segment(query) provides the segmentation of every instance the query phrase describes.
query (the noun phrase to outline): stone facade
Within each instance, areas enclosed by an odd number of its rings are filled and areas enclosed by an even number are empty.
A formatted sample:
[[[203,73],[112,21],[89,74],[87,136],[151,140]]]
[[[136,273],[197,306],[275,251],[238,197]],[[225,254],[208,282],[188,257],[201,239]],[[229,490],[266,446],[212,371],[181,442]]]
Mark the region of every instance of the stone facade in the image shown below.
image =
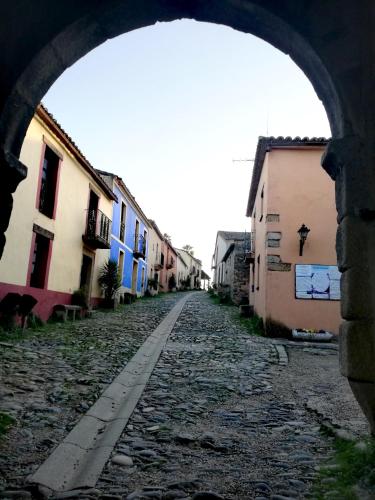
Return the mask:
[[[248,304],[249,300],[249,279],[250,267],[248,259],[246,257],[246,250],[250,250],[250,233],[240,232],[219,231],[217,235],[213,260],[214,278],[213,282],[219,291],[228,294],[233,302],[238,305],[243,304]]]

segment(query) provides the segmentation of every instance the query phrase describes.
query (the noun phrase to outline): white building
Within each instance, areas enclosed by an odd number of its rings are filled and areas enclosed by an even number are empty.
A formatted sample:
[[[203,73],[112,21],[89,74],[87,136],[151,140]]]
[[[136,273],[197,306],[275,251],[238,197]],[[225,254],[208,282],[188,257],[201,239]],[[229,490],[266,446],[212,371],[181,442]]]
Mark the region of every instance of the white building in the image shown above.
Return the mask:
[[[185,250],[181,249],[175,249],[180,255],[184,261],[188,268],[188,276],[190,279],[190,287],[188,288],[195,289],[199,289],[201,284],[201,276],[202,264],[200,260],[195,257]]]

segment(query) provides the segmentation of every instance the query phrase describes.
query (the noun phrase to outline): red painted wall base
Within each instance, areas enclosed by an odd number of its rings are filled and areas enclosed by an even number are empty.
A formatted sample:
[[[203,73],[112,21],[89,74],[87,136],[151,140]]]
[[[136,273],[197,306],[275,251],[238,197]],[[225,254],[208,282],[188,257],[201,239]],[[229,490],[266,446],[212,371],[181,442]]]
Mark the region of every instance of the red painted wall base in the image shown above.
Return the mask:
[[[53,312],[53,307],[58,304],[71,304],[72,294],[27,286],[16,285],[4,283],[0,283],[0,300],[8,293],[28,294],[33,296],[38,302],[33,309],[33,312],[39,316],[43,321],[47,321]],[[94,307],[99,305],[101,298],[92,298],[91,303]]]

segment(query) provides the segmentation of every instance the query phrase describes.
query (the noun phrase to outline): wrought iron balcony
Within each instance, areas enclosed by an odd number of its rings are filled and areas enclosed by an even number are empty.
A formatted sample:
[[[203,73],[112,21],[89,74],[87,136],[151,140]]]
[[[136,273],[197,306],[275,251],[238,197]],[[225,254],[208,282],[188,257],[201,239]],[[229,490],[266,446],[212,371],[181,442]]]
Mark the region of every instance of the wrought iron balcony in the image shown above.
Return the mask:
[[[134,247],[133,254],[136,259],[141,258],[145,259],[146,253],[146,239],[141,235],[137,235],[136,233],[134,241]]]
[[[168,269],[172,269],[174,266],[174,259],[172,258],[168,261],[170,262],[167,262],[166,268]]]
[[[163,265],[161,255],[157,254],[156,255],[154,266],[154,269],[157,271],[162,269],[163,267]]]
[[[87,216],[86,231],[82,238],[85,243],[91,247],[97,249],[110,249],[111,220],[102,212],[99,210],[91,209],[87,211]]]

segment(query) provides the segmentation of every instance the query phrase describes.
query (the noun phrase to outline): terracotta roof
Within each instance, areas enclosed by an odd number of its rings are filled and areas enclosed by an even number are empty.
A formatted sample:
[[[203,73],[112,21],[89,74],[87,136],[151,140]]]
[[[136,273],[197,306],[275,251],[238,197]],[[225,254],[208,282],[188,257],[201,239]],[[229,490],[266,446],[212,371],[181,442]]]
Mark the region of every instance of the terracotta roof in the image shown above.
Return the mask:
[[[202,263],[203,262],[199,259],[195,257],[190,253],[183,249],[178,249],[176,248],[177,251],[186,253],[188,255],[194,260],[199,263],[200,266]]]
[[[325,147],[330,139],[322,137],[314,137],[310,138],[306,137],[301,138],[299,137],[291,138],[293,137],[281,137],[283,136],[275,137],[265,137],[259,136],[254,163],[251,183],[246,215],[250,217],[253,210],[259,182],[261,175],[264,161],[266,153],[276,148],[278,149],[283,148],[291,149],[303,147]]]
[[[75,158],[80,165],[88,172],[110,199],[117,201],[117,198],[105,182],[98,174],[94,168],[86,158],[72,139],[43,104],[39,104],[35,113],[40,119],[56,136],[64,146]]]
[[[209,280],[211,279],[209,275],[206,273],[204,272],[206,271],[201,270],[201,279],[205,280]]]
[[[186,268],[187,267],[188,267],[181,255],[177,250],[176,248],[175,250],[177,254],[177,255],[180,259]]]

